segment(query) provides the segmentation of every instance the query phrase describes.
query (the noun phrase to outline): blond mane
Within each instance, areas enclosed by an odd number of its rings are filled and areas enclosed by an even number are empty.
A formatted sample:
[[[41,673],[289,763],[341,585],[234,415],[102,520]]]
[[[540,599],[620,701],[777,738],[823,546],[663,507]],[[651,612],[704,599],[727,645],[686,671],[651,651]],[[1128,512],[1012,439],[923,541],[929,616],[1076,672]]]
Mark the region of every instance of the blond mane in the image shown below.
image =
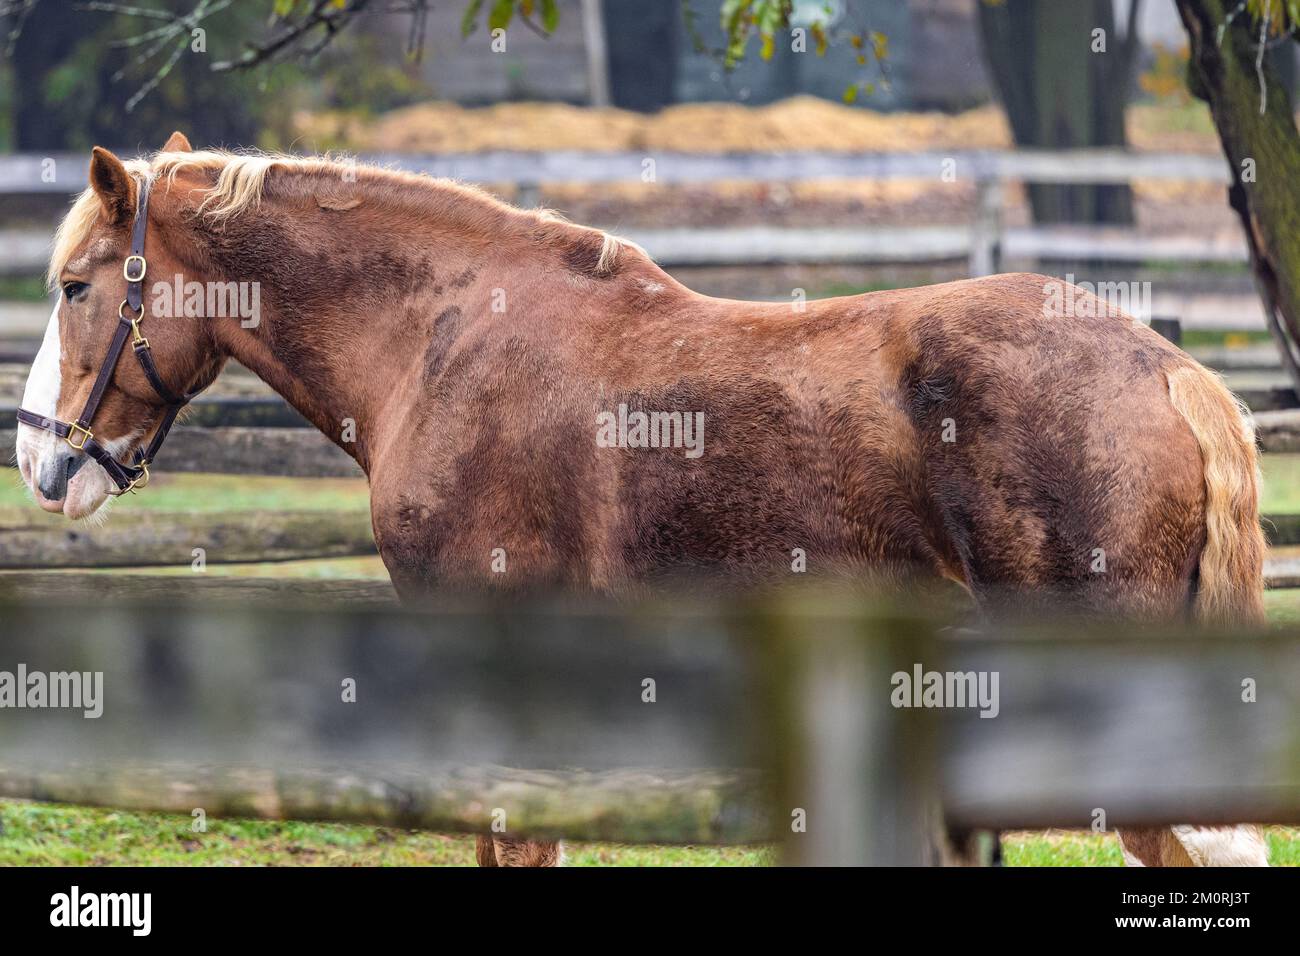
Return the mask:
[[[187,170],[218,171],[214,184],[207,191],[197,211],[215,225],[260,205],[268,176],[274,171],[330,177],[333,181],[376,181],[392,186],[418,187],[455,203],[476,207],[479,220],[492,221],[521,216],[538,228],[534,232],[545,240],[556,241],[585,234],[598,234],[602,240],[596,270],[600,274],[612,273],[623,249],[642,251],[635,244],[602,231],[576,225],[551,210],[520,210],[496,199],[482,189],[456,181],[330,157],[302,157],[278,153],[202,150],[187,152],[161,152],[148,159],[131,159],[123,164],[137,183],[146,180],[170,186],[178,174]],[[75,250],[88,238],[100,215],[102,205],[89,187],[77,196],[56,232],[46,280],[53,289],[59,275]]]

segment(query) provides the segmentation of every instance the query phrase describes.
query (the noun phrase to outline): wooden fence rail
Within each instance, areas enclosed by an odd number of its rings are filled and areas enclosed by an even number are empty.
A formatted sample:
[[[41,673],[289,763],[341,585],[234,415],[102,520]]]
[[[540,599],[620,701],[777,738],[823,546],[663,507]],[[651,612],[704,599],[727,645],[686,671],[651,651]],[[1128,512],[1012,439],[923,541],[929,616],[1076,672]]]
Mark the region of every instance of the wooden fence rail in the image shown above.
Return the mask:
[[[1161,823],[1300,822],[1300,628],[1254,635],[1166,633],[1054,623],[957,634],[920,615],[808,597],[744,608],[700,603],[642,606],[537,604],[505,613],[482,605],[442,603],[437,610],[345,611],[7,605],[0,607],[0,671],[102,673],[102,714],[88,719],[80,708],[0,710],[0,795],[220,815],[333,819],[484,833],[500,810],[509,833],[636,842],[779,842],[792,863],[935,863],[940,820],[957,828],[1090,827],[1102,811],[1106,827]],[[898,686],[918,671],[983,675],[996,692],[973,707],[898,707]]]
[[[98,527],[72,524],[61,516],[52,517],[33,508],[0,509],[0,570],[12,569],[171,566],[188,567],[200,556],[204,565],[248,562],[347,557],[376,554],[369,512],[353,510],[263,510],[239,512],[164,512],[141,509],[125,521],[113,521]]]
[[[928,151],[903,153],[821,152],[731,154],[568,151],[423,155],[390,153],[361,156],[366,162],[486,184],[513,186],[522,205],[536,205],[541,187],[559,183],[643,183],[647,189],[727,181],[791,182],[824,179],[876,180],[901,179],[933,180],[936,190],[975,183],[977,208],[970,226],[909,228],[823,229],[632,230],[628,233],[665,266],[854,262],[929,262],[965,258],[972,275],[992,274],[1004,256],[1074,260],[1247,262],[1244,239],[1222,240],[1197,236],[1154,238],[1129,230],[1045,227],[1007,230],[1001,220],[1004,183],[1126,183],[1139,179],[1229,182],[1226,161],[1215,155],[1131,152],[1119,149],[1054,151]],[[0,193],[69,194],[86,186],[87,157],[80,153],[0,156]],[[0,273],[38,272],[43,265],[46,236],[24,231],[0,232]]]

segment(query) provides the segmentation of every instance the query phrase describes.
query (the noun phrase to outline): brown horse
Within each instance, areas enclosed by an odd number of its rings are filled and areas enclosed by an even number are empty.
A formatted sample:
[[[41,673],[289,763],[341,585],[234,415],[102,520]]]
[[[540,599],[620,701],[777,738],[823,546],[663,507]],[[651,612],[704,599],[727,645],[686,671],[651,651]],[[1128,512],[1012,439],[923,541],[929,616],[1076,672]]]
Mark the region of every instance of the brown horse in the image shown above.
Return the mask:
[[[1000,596],[1149,619],[1210,619],[1254,624],[1262,619],[1262,553],[1253,434],[1218,379],[1142,325],[1070,287],[1086,318],[1063,314],[1060,282],[1037,275],[1013,275],[791,305],[715,300],[682,287],[635,246],[544,212],[519,210],[457,183],[318,159],[192,151],[179,133],[153,158],[125,163],[96,148],[86,190],[58,234],[50,275],[62,292],[23,404],[65,423],[82,408],[114,330],[140,183],[150,181],[144,321],[160,377],[176,396],[210,383],[230,357],[252,370],[358,461],[370,480],[375,541],[402,596],[432,588],[559,589],[614,594],[692,581],[751,588],[786,580],[795,571],[893,584],[947,577],[984,602]],[[17,456],[40,506],[76,518],[91,514],[117,489],[103,468],[48,432],[21,426]],[[100,445],[123,458],[150,438],[165,407],[137,363],[120,361],[91,426]],[[1257,829],[1126,833],[1132,862],[1263,862]],[[185,283],[245,283],[258,290],[259,316],[164,322]],[[483,840],[481,863],[555,862],[555,845]]]

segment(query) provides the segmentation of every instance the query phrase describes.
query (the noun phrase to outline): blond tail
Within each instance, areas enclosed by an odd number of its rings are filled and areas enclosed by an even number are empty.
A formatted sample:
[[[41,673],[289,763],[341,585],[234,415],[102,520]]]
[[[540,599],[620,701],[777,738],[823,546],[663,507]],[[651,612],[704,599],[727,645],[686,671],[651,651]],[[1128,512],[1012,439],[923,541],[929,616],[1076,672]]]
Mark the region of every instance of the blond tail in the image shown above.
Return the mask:
[[[1248,415],[1217,377],[1200,366],[1186,366],[1173,371],[1168,378],[1171,401],[1190,426],[1201,451],[1205,475],[1207,535],[1199,566],[1199,587],[1194,606],[1197,619],[1204,622],[1257,625],[1264,621],[1263,590],[1263,563],[1266,545],[1259,521],[1259,482],[1253,428]]]

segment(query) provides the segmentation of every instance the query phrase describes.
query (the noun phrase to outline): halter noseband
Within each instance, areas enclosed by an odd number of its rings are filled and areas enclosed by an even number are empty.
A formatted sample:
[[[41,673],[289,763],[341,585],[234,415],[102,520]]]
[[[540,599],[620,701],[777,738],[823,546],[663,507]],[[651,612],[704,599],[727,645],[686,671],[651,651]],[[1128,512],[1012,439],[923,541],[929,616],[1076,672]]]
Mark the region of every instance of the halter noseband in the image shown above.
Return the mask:
[[[127,282],[127,296],[118,309],[119,322],[84,409],[75,422],[67,423],[46,417],[21,408],[17,412],[18,422],[48,431],[65,440],[72,449],[89,455],[103,467],[118,488],[117,495],[143,488],[149,481],[148,467],[161,447],[179,412],[202,389],[177,397],[163,383],[152,357],[149,342],[140,334],[140,324],[144,317],[143,283],[147,268],[144,250],[150,182],[146,177],[139,184],[136,217],[132,228],[130,252],[123,264],[123,275]],[[96,439],[90,427],[126,343],[128,334],[136,357],[147,379],[168,408],[149,445],[136,450],[132,464],[122,464]]]

